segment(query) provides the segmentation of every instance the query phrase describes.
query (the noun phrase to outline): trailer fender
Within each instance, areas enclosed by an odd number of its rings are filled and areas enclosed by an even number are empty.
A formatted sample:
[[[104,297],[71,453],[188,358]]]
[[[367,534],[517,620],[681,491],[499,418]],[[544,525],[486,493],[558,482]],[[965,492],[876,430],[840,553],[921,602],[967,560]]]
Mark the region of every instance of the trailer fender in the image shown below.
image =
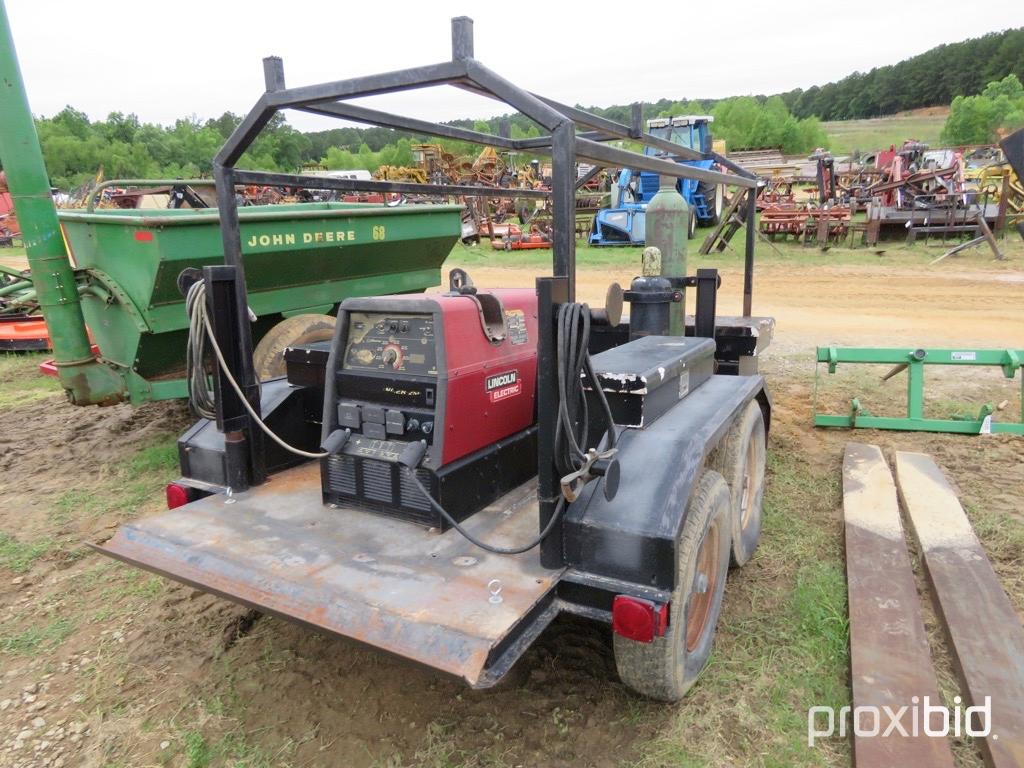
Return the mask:
[[[581,497],[566,510],[564,549],[570,580],[595,587],[594,577],[608,578],[669,592],[675,588],[677,548],[687,502],[707,455],[713,450],[747,403],[754,399],[771,411],[762,376],[714,376],[646,429],[625,429],[618,442],[621,477],[619,491],[611,501],[605,499],[601,482],[590,483]]]
[[[773,403],[770,392],[767,388],[763,388],[758,393],[756,397],[761,408],[764,419],[766,438],[770,431],[771,415],[773,407]]]

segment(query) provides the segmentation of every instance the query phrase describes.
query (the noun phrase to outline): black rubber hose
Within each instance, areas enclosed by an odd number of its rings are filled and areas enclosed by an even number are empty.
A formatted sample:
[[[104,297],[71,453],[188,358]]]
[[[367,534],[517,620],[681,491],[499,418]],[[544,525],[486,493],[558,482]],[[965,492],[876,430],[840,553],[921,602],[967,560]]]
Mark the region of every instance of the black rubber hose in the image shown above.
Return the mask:
[[[539,545],[550,533],[560,518],[565,506],[564,499],[559,499],[554,513],[549,521],[538,537],[529,543],[521,546],[505,548],[489,544],[478,539],[461,526],[430,494],[428,490],[412,469],[402,466],[403,470],[421,490],[433,509],[454,529],[474,545],[491,553],[503,555],[512,555],[525,553]]]

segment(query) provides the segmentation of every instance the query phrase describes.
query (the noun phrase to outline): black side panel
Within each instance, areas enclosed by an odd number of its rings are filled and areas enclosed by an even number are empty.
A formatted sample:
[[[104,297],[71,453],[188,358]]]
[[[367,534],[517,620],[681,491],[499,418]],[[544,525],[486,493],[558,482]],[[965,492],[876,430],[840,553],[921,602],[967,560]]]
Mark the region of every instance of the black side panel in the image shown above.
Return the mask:
[[[1000,145],[1010,165],[1016,173],[1019,178],[1024,179],[1024,127],[1000,140]]]
[[[320,420],[323,393],[321,389],[291,386],[285,378],[262,382],[261,407],[262,415],[269,428],[289,444],[310,452],[318,450],[321,429]],[[178,443],[180,465],[183,478],[217,486],[228,486],[224,433],[218,431],[215,422],[203,419],[195,424],[180,437]],[[266,470],[271,473],[295,466],[308,460],[286,451],[269,439],[264,443]]]
[[[676,546],[691,489],[708,453],[715,447],[741,409],[765,387],[762,376],[714,376],[677,404],[647,430],[624,429],[618,444],[622,480],[616,497],[610,502],[604,498],[603,481],[589,484],[581,497],[566,512],[564,549],[567,564],[578,571],[670,591],[674,588]]]
[[[417,477],[452,517],[461,522],[537,474],[537,427],[531,427],[443,467],[436,471],[424,468],[416,469]],[[326,503],[363,509],[445,530],[450,527],[432,507],[417,486],[405,479],[397,462],[350,454],[351,441],[344,451],[321,460],[321,475],[323,495]],[[384,443],[400,450],[405,443]]]
[[[648,335],[593,356],[592,361],[598,384],[604,392],[616,424],[634,427],[648,427],[678,402],[710,378],[714,371],[715,344],[712,340]],[[600,409],[594,390],[594,383],[588,380],[585,384],[590,411],[597,413]]]

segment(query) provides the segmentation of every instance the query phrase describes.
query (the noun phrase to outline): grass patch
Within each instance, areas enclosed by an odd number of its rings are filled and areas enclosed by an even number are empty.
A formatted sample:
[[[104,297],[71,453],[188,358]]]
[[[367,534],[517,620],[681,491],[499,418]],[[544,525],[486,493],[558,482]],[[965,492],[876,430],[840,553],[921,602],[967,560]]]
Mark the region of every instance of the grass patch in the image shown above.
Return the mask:
[[[0,635],[0,652],[8,654],[29,655],[34,655],[54,649],[65,639],[73,633],[75,628],[73,622],[66,618],[58,618],[43,626],[35,626],[10,634],[4,633]]]
[[[169,472],[177,471],[179,467],[179,461],[177,445],[177,436],[171,435],[162,439],[157,443],[146,447],[139,451],[119,467],[127,474],[136,476],[140,475],[158,473],[165,475]]]
[[[184,739],[185,764],[187,768],[207,768],[210,764],[212,757],[212,752],[204,736],[197,731],[190,731],[185,734]]]
[[[154,600],[166,590],[167,583],[164,579],[118,563],[109,562],[80,573],[75,585],[83,592],[99,596],[91,598],[97,607],[89,616],[90,623],[103,623],[113,618],[133,612],[143,605]]]
[[[832,151],[838,154],[846,154],[859,150],[863,152],[872,152],[883,149],[887,149],[890,145],[901,146],[905,140],[916,139],[934,147],[941,145],[939,138],[946,119],[946,114],[932,115],[897,114],[878,118],[855,120],[822,122],[822,126],[829,138]]]
[[[169,476],[174,474],[178,468],[177,435],[165,435],[150,445],[143,448],[129,458],[115,465],[110,478],[99,487],[69,489],[58,496],[51,507],[50,516],[55,522],[65,523],[73,519],[87,519],[110,513],[133,514],[156,498]]]
[[[635,765],[645,767],[756,765],[783,768],[847,763],[849,758],[846,741],[822,742],[810,749],[806,740],[807,710],[812,705],[842,706],[849,703],[847,603],[843,560],[835,513],[842,501],[836,468],[812,464],[784,445],[775,445],[769,455],[769,476],[762,543],[751,564],[731,573],[712,660],[691,693],[666,717],[664,709],[648,708],[644,720],[657,732]]]
[[[31,567],[34,561],[46,554],[52,547],[52,542],[47,539],[37,540],[29,543],[21,542],[4,532],[0,532],[0,567],[19,573],[27,572]]]
[[[273,755],[249,741],[245,734],[239,730],[230,731],[216,740],[211,740],[198,730],[188,730],[182,738],[184,763],[185,768],[208,768],[212,766],[230,766],[230,768],[276,768],[284,764],[281,759],[284,752],[289,752],[292,745],[287,743]]]
[[[49,356],[45,353],[5,353],[0,358],[0,410],[13,408],[47,398],[62,391],[59,382],[54,378],[41,375],[37,366]]]
[[[832,246],[825,254],[816,247],[806,247],[791,241],[768,242],[758,237],[755,246],[755,270],[773,266],[835,269],[844,266],[902,266],[910,268],[927,266],[938,254],[937,249],[923,245],[907,246],[903,237],[871,247]],[[443,282],[447,284],[447,270],[457,266],[471,271],[476,268],[515,269],[531,270],[538,275],[551,274],[552,250],[532,250],[508,252],[493,250],[486,238],[479,245],[467,246],[457,241],[443,267]],[[592,247],[579,240],[576,245],[576,264],[579,269],[638,274],[642,247]],[[688,273],[700,267],[739,271],[743,269],[744,253],[742,233],[736,236],[727,250],[703,256],[696,253],[710,230],[700,227],[688,246]],[[993,271],[1012,270],[1017,256],[1023,251],[1012,238],[1006,238],[1001,246],[1009,257],[1005,262],[994,263],[987,251],[975,250],[957,257],[956,265]]]

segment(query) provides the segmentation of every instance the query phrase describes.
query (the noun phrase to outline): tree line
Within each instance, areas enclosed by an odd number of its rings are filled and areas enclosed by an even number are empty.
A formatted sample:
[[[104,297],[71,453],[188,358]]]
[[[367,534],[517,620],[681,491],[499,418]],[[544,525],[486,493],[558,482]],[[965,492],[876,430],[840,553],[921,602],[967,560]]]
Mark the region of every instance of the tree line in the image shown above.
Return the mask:
[[[944,126],[941,137],[944,142],[953,145],[982,144],[996,141],[999,137],[1024,126],[1024,86],[1016,75],[1011,74],[1000,80],[989,83],[980,94],[972,96],[956,96],[951,105],[950,113]]]
[[[1024,79],[1024,27],[937,47],[899,63],[853,74],[837,82],[778,94],[684,101],[665,99],[643,105],[643,118],[703,112],[715,116],[714,135],[726,139],[729,149],[777,147],[788,153],[803,153],[828,144],[819,121],[872,117],[918,107],[952,103],[952,114],[943,139],[957,144],[990,141],[998,127],[1014,124],[1018,112],[1016,91],[1006,76]],[[211,176],[213,157],[241,119],[228,111],[216,119],[180,118],[171,127],[141,122],[136,115],[116,112],[97,122],[70,106],[53,116],[36,120],[52,184],[64,190],[71,190],[93,178],[101,167],[107,178],[183,178]],[[480,148],[464,142],[434,139],[384,128],[339,127],[330,130],[304,133],[292,128],[278,113],[242,158],[238,166],[290,172],[310,163],[334,169],[364,168],[372,171],[383,165],[410,165],[413,161],[412,145],[420,141],[439,143],[455,156],[473,154]],[[450,124],[494,135],[506,128],[513,138],[538,136],[538,127],[522,114],[496,116],[486,120],[454,120]],[[631,121],[632,106],[585,107],[599,116],[627,124]],[[986,83],[1003,83],[994,90],[986,90]]]
[[[54,116],[35,121],[52,185],[64,191],[72,191],[90,182],[101,169],[105,178],[209,178],[212,173],[212,159],[240,121],[240,116],[227,112],[215,119],[183,118],[168,126],[141,122],[136,115],[114,112],[103,120],[91,121],[85,113],[69,106]],[[468,142],[420,136],[390,129],[342,127],[326,131],[302,133],[286,123],[283,115],[277,114],[238,162],[239,167],[292,173],[304,166],[316,165],[332,169],[365,169],[373,172],[383,165],[410,166],[414,164],[413,145],[420,142],[437,143],[454,156],[474,156],[481,148]],[[777,96],[762,103],[749,96],[709,103],[658,101],[645,111],[652,116],[714,111],[714,134],[727,140],[730,150],[771,146],[792,153],[805,152],[826,144],[826,136],[815,119],[796,120]],[[484,120],[458,120],[451,123],[494,136],[506,128],[511,138],[529,138],[541,135],[537,126],[521,115],[507,115]],[[602,111],[608,118],[628,121],[629,117],[611,108]],[[518,159],[524,163],[533,157],[525,154]]]
[[[856,72],[838,81],[802,90],[798,88],[779,95],[797,118],[816,116],[822,120],[842,120],[877,117],[915,108],[948,104],[957,96],[980,93],[989,82],[999,80],[1011,74],[1024,80],[1024,26],[988,34],[956,43],[941,45],[893,65],[874,68],[865,73]]]
[[[36,119],[37,130],[52,185],[68,192],[84,184],[102,169],[105,178],[204,178],[212,176],[212,159],[241,120],[231,113],[203,121],[194,116],[177,120],[172,127],[140,122],[135,114],[111,113],[105,120],[91,121],[85,113],[68,106],[54,117]],[[277,114],[240,160],[239,166],[275,171],[293,171],[309,158],[310,141],[305,135],[287,124],[283,115]]]

